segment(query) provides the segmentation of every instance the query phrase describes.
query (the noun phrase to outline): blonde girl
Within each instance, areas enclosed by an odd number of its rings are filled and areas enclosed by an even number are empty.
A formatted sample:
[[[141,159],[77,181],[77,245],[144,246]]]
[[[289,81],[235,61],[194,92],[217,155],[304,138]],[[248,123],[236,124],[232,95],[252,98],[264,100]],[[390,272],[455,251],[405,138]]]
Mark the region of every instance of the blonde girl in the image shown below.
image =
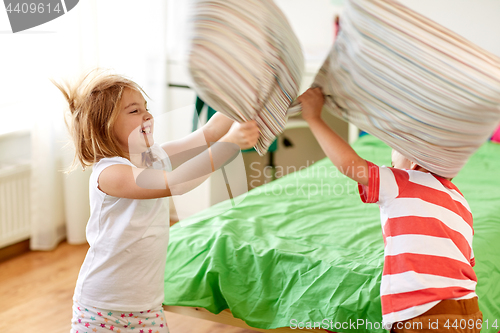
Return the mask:
[[[93,166],[89,184],[91,213],[86,232],[89,249],[79,274],[73,299],[72,333],[95,332],[131,332],[164,333],[168,331],[162,308],[164,294],[163,285],[169,230],[169,217],[168,196],[185,193],[202,183],[212,172],[229,160],[241,149],[252,147],[257,141],[259,132],[255,121],[238,124],[220,114],[216,115],[199,130],[182,139],[160,145],[153,141],[154,119],[147,108],[142,89],[134,82],[124,77],[101,70],[94,70],[75,84],[62,84],[54,82],[68,102],[71,116],[68,125],[76,150],[74,166],[79,163],[84,167]],[[201,139],[205,146],[198,145]]]

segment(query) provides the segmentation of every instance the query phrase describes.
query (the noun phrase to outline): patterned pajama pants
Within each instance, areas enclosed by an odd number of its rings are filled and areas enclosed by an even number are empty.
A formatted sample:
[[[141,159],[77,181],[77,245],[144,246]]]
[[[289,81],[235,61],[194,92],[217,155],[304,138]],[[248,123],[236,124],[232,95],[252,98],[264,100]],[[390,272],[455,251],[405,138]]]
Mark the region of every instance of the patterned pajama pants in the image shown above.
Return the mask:
[[[107,333],[111,332],[118,333],[169,333],[169,331],[162,308],[138,312],[128,312],[99,309],[82,305],[75,301],[73,305],[73,313],[71,333]]]

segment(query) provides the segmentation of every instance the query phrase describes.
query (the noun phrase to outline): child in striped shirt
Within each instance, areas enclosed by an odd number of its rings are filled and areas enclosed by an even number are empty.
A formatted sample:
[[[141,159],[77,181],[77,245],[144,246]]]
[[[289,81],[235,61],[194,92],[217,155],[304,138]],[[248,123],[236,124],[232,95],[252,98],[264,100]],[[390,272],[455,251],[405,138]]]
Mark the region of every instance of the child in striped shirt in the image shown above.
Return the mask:
[[[298,100],[302,103],[303,116],[327,156],[342,173],[358,182],[361,200],[366,203],[377,203],[380,207],[384,245],[384,265],[381,286],[382,313],[384,326],[394,332],[479,332],[482,324],[482,314],[478,306],[478,300],[475,290],[477,279],[473,269],[474,259],[472,248],[473,226],[472,215],[466,200],[450,180],[431,173],[394,150],[392,154],[392,167],[378,166],[361,158],[349,145],[324,123],[320,116],[325,97],[319,88],[307,90]]]

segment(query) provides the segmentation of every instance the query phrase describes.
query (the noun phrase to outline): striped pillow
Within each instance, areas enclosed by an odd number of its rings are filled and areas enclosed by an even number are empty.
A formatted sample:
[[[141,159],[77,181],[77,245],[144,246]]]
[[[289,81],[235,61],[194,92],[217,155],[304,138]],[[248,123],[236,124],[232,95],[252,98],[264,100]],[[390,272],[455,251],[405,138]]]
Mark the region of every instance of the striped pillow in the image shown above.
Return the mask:
[[[363,130],[376,136],[408,158],[429,170],[444,177],[454,177],[477,148],[488,140],[500,120],[500,58],[488,53],[467,40],[409,9],[397,2],[389,0],[348,0],[342,16],[340,32],[328,57],[316,77],[313,86],[320,86],[327,97],[325,104],[328,110],[354,124]]]
[[[196,93],[211,107],[237,121],[256,120],[261,132],[260,138],[255,148],[259,154],[264,155],[276,136],[282,132],[286,124],[287,118],[286,111],[298,94],[303,68],[303,57],[299,42],[284,15],[271,0],[198,0],[193,7],[193,34],[189,59],[189,70],[193,80]]]

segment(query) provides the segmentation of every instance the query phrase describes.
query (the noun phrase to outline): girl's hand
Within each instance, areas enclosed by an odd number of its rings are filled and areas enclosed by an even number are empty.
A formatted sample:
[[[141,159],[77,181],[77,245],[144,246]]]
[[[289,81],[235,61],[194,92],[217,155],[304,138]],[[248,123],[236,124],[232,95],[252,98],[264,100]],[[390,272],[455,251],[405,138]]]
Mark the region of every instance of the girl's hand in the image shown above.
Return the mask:
[[[225,142],[230,142],[238,145],[242,149],[248,149],[256,145],[257,142],[260,135],[260,132],[258,127],[256,121],[254,120],[241,123],[234,122],[226,135],[219,140]]]
[[[302,94],[298,99],[302,106],[302,118],[307,121],[313,120],[321,117],[321,113],[324,102],[324,97],[322,92],[320,88],[310,88]]]

